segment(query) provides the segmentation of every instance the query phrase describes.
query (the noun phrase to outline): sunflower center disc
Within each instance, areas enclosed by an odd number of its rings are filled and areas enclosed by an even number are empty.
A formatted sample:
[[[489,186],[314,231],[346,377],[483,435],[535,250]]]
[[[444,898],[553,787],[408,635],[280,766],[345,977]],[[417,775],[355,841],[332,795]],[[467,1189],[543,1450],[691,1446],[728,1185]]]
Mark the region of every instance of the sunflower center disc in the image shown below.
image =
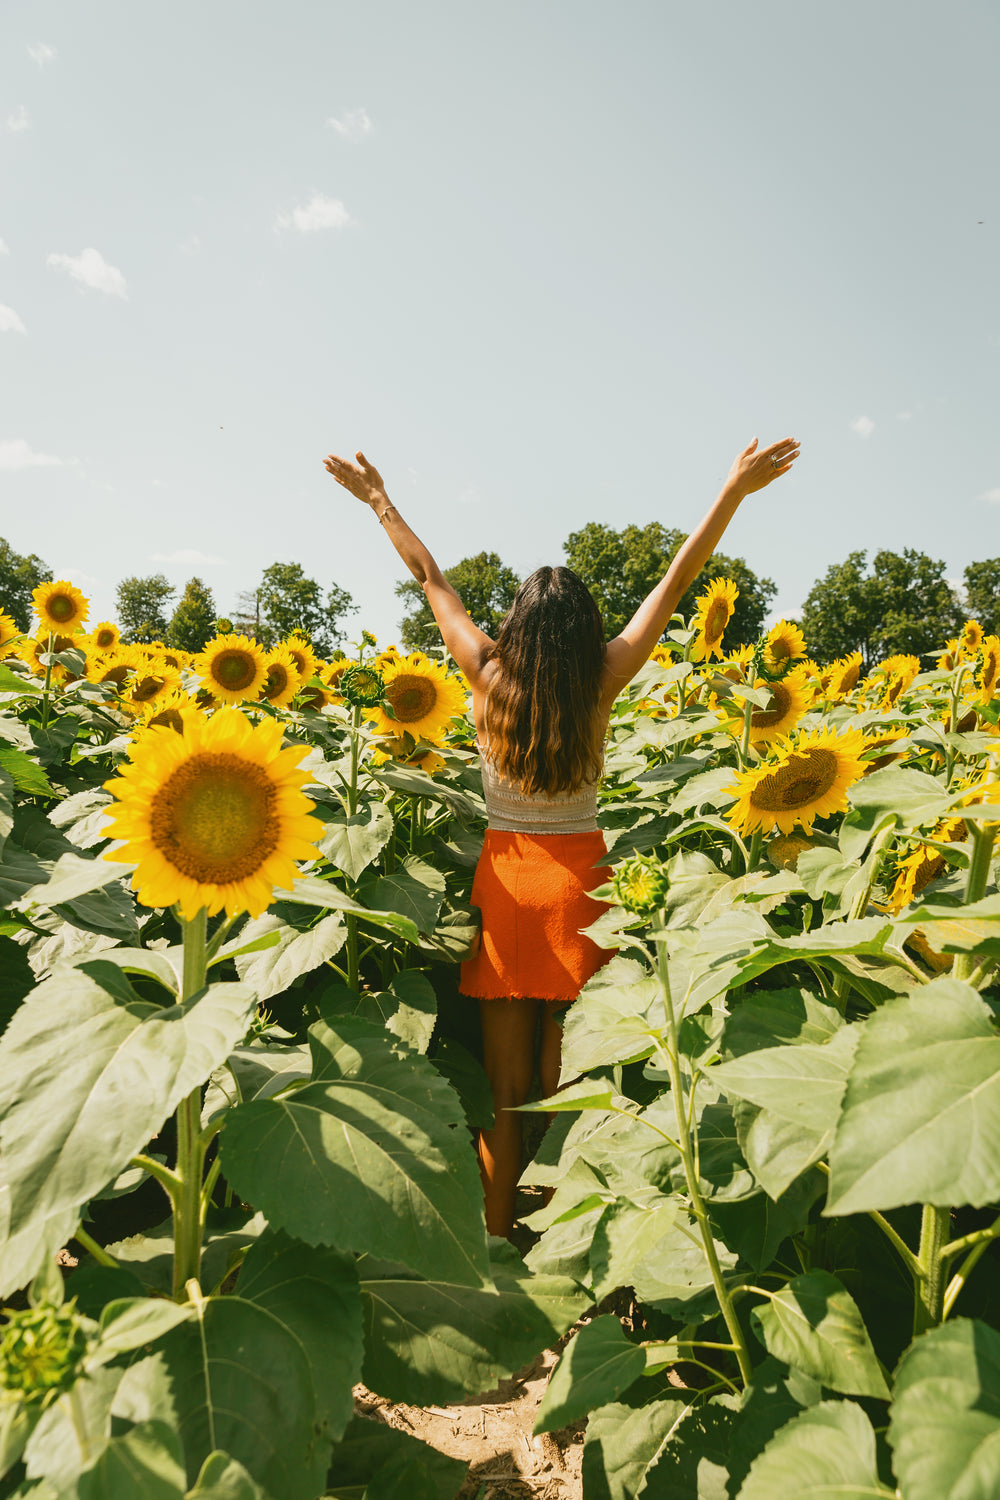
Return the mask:
[[[133,686],[131,695],[134,702],[148,702],[155,698],[160,692],[164,685],[164,679],[156,676],[146,676],[136,682]]]
[[[399,675],[386,687],[386,696],[393,708],[397,720],[404,723],[424,718],[432,711],[437,700],[437,692],[433,682],[426,678],[414,675]]]
[[[224,884],[253,876],[278,845],[279,828],[276,813],[276,789],[263,768],[230,753],[206,753],[193,757],[174,772],[157,795],[151,818],[151,838],[165,859],[183,874],[200,883]]]
[[[264,696],[269,699],[273,699],[285,691],[288,685],[288,674],[285,667],[275,664],[270,667],[264,689]]]
[[[118,664],[109,668],[105,671],[100,679],[103,682],[112,682],[119,686],[123,684],[125,678],[130,670],[128,664]]]
[[[76,612],[76,606],[73,600],[66,595],[56,594],[51,597],[46,606],[48,614],[53,618],[61,622],[65,622],[73,618]]]
[[[754,728],[768,728],[779,722],[789,710],[791,703],[791,697],[789,691],[780,684],[773,684],[771,697],[767,708],[753,712],[751,716],[751,723]]]
[[[115,636],[113,632],[106,630],[98,631],[95,641],[95,645],[101,648],[109,648],[115,644]]]
[[[717,599],[710,607],[705,618],[705,637],[707,642],[712,644],[721,639],[729,619],[728,603],[722,599]]]
[[[780,812],[803,807],[823,797],[834,783],[838,772],[838,763],[836,754],[822,747],[812,747],[808,751],[793,755],[787,763],[765,777],[753,791],[750,804],[759,809],[770,812]]]
[[[251,685],[256,674],[256,662],[249,652],[238,650],[228,650],[220,653],[212,662],[212,675],[221,686],[230,691],[242,691]]]

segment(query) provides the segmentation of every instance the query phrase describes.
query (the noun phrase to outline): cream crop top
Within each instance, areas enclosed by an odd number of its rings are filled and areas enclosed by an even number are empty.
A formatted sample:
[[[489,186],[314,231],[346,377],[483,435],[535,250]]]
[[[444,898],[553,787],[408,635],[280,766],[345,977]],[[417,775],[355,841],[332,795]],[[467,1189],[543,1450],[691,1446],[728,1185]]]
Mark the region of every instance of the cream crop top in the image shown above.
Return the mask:
[[[525,794],[496,772],[489,758],[480,747],[483,788],[489,829],[534,834],[568,834],[597,831],[598,827],[596,816],[598,781],[584,783],[572,792]]]

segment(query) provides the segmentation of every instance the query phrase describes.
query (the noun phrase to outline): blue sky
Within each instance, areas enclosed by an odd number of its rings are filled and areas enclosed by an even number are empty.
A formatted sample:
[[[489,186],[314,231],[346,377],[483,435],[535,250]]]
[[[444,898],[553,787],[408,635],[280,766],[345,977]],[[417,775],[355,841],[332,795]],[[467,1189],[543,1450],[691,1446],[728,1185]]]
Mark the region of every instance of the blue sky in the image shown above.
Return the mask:
[[[522,572],[562,559],[562,540],[587,521],[694,526],[744,443],[795,435],[804,445],[794,474],[744,503],[722,546],[778,582],[777,611],[794,612],[815,579],[850,550],[914,547],[944,559],[953,578],[973,559],[1000,555],[995,77],[1000,56],[1000,12],[990,1],[848,0],[835,7],[781,0],[694,6],[669,0],[353,0],[215,0],[156,7],[115,0],[6,0],[0,50],[0,534],[93,593],[94,619],[113,613],[115,582],[129,574],[201,575],[224,613],[271,561],[300,561],[313,577],[348,588],[362,608],[350,624],[395,639],[401,566],[376,521],[323,472],[322,456],[362,448],[384,473],[391,497],[445,566],[487,548]]]

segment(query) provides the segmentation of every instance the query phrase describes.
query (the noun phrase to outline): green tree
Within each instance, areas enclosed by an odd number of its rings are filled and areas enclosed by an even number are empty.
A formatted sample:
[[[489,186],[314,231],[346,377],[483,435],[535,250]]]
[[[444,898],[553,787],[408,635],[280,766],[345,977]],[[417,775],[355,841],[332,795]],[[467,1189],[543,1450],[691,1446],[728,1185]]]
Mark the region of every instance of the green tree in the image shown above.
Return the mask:
[[[865,551],[851,552],[844,562],[832,565],[822,579],[816,581],[806,598],[800,622],[812,655],[822,663],[860,650],[865,671],[887,656],[902,653],[926,656],[942,648],[946,639],[956,634],[964,616],[958,595],[944,576],[945,564],[911,548],[899,554],[885,550],[877,552],[867,573]]]
[[[504,564],[497,553],[483,551],[444,570],[444,575],[454,586],[474,623],[492,638],[511,605],[521,581],[517,574]],[[413,578],[396,584],[395,594],[407,601],[407,611],[400,623],[401,641],[407,647],[428,650],[441,646],[442,638],[422,588]]]
[[[126,643],[146,643],[164,639],[168,629],[165,607],[176,591],[165,576],[161,573],[144,577],[128,577],[117,585],[117,611],[122,640]]]
[[[239,595],[234,624],[237,629],[251,635],[268,647],[297,630],[307,632],[315,650],[322,656],[329,655],[343,639],[340,621],[344,615],[357,609],[348,591],[333,583],[324,596],[321,586],[316,580],[308,578],[299,563],[274,563],[265,569],[257,589]]]
[[[992,558],[969,564],[964,571],[967,607],[972,616],[978,620],[987,634],[1000,634],[1000,558]]]
[[[193,577],[188,582],[170,620],[165,639],[169,645],[191,653],[201,651],[206,643],[215,633],[216,610],[211,590],[198,577]]]
[[[36,554],[21,555],[5,540],[0,537],[0,609],[10,615],[22,631],[30,630],[32,611],[32,592],[40,583],[52,580],[52,569]]]
[[[653,587],[660,580],[687,537],[683,532],[654,521],[641,528],[633,523],[618,531],[602,523],[592,522],[570,535],[563,545],[567,563],[587,584],[603,616],[606,634],[610,638],[620,632]],[[713,578],[732,578],[740,592],[725,638],[727,648],[754,641],[761,635],[769,606],[778,589],[771,579],[758,577],[743,559],[715,553],[681,599],[677,610],[688,618],[694,611],[697,597]]]

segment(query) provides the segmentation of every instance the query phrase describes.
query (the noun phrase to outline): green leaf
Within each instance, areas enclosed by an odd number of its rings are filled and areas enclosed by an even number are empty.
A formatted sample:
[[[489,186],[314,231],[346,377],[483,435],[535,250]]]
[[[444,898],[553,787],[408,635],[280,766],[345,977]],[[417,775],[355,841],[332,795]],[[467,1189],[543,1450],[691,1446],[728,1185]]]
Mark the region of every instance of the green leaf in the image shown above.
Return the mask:
[[[323,834],[316,844],[322,854],[351,880],[357,880],[365,869],[370,865],[391,838],[394,827],[393,815],[385,804],[377,801],[370,803],[366,809],[352,816],[333,814],[326,817]]]
[[[224,1452],[215,1451],[206,1458],[194,1487],[187,1492],[186,1500],[269,1500],[265,1493],[254,1481],[244,1466]]]
[[[846,1214],[919,1202],[945,1207],[963,1204],[982,1206],[1000,1197],[1000,1044],[987,1006],[972,987],[950,978],[927,983],[907,998],[887,1002],[866,1021],[848,1081],[830,1157],[831,1178],[826,1213]]]
[[[698,1394],[680,1393],[636,1408],[623,1404],[608,1404],[592,1412],[588,1423],[583,1460],[583,1487],[588,1500],[632,1500],[640,1494],[647,1500],[727,1500],[727,1465],[729,1438],[734,1418],[734,1397],[721,1397],[705,1402]]]
[[[4,1031],[20,1004],[36,985],[36,977],[31,967],[25,948],[5,935],[0,937],[0,1034]]]
[[[325,1500],[396,1500],[405,1495],[410,1500],[423,1500],[424,1493],[434,1500],[452,1500],[469,1472],[465,1461],[452,1458],[398,1429],[363,1417],[354,1417],[343,1439],[333,1449]]]
[[[791,1370],[769,1356],[761,1363],[753,1368],[751,1384],[746,1388],[741,1407],[734,1422],[730,1452],[730,1493],[737,1496],[754,1460],[780,1429],[804,1409],[818,1403],[822,1396],[822,1387],[799,1371]]]
[[[488,1288],[477,1289],[440,1279],[422,1279],[398,1264],[362,1256],[358,1265],[367,1334],[363,1378],[366,1385],[393,1400],[422,1404],[463,1399],[471,1392],[493,1389],[501,1378],[509,1376],[562,1336],[592,1300],[575,1282],[563,1276],[532,1275],[506,1241],[490,1241],[492,1280]]]
[[[194,1484],[205,1459],[219,1448],[239,1461],[264,1490],[285,1500],[315,1500],[325,1477],[329,1445],[316,1429],[316,1399],[308,1360],[299,1340],[274,1314],[237,1296],[207,1298],[196,1305],[196,1317],[168,1334],[161,1344],[186,1460],[189,1483]]]
[[[309,1244],[329,1244],[346,1251],[364,1250],[401,1259],[416,1271],[443,1275],[465,1285],[480,1286],[488,1276],[481,1190],[476,1159],[466,1136],[448,1128],[464,1121],[458,1101],[428,1060],[392,1046],[383,1033],[365,1021],[344,1020],[335,1032],[322,1021],[311,1028],[316,1081],[279,1099],[262,1099],[236,1108],[227,1119],[220,1148],[225,1176],[242,1198],[260,1206],[272,1223]]]
[[[183,1500],[185,1487],[183,1457],[178,1437],[164,1421],[149,1421],[137,1425],[122,1436],[111,1439],[94,1466],[81,1475],[77,1487],[78,1500]]]
[[[0,767],[0,853],[14,825],[13,807],[14,803],[14,784],[12,778]]]
[[[888,1440],[894,1451],[894,1467],[906,1500],[990,1500],[1000,1492],[1000,1334],[980,1321],[957,1319],[933,1329],[916,1339],[904,1354],[896,1373]]]
[[[28,755],[17,749],[0,746],[0,770],[10,779],[17,790],[32,795],[53,796],[57,795],[43,769]]]
[[[251,943],[274,932],[278,934],[278,943],[261,951],[244,952],[235,958],[236,968],[241,980],[255,992],[259,1001],[264,1001],[289,989],[295,979],[323,964],[341,949],[346,941],[347,931],[343,916],[338,912],[322,918],[313,926],[302,932],[288,925],[272,913],[267,913],[246,925],[241,936],[241,943]]]
[[[433,932],[438,919],[445,893],[445,876],[417,856],[411,855],[403,863],[401,867],[394,872],[363,883],[361,893],[365,899],[370,898],[375,907],[395,912],[409,919],[421,933],[429,934]]]
[[[881,828],[891,825],[906,831],[936,821],[948,805],[948,794],[942,783],[927,773],[908,767],[889,766],[868,774],[848,789],[847,796],[855,812],[844,821],[840,839],[841,848],[846,858],[857,858],[870,837]]]
[[[433,1064],[459,1097],[469,1127],[473,1129],[490,1129],[494,1123],[493,1092],[487,1076],[479,1060],[454,1038],[444,1037],[435,1043]]]
[[[241,1262],[246,1252],[267,1226],[261,1214],[248,1217],[245,1208],[222,1209],[209,1206],[202,1255],[201,1280],[206,1287],[216,1287]],[[171,1295],[174,1252],[174,1227],[172,1217],[156,1226],[106,1247],[130,1274],[133,1267],[144,1289]]]
[[[812,1204],[825,1192],[826,1181],[819,1170],[803,1173],[774,1201],[765,1190],[750,1199],[735,1203],[715,1202],[711,1203],[711,1218],[722,1241],[755,1271],[763,1271],[771,1265],[782,1242],[807,1225]]]
[[[100,1354],[103,1361],[152,1343],[180,1323],[188,1320],[192,1315],[191,1309],[159,1298],[138,1297],[113,1300],[102,1309],[100,1320]]]
[[[617,1288],[634,1286],[637,1273],[641,1280],[653,1273],[652,1268],[660,1266],[662,1247],[666,1237],[675,1224],[680,1206],[678,1200],[655,1194],[648,1205],[639,1205],[625,1198],[619,1198],[605,1208],[594,1230],[590,1258],[595,1300],[600,1301]]]
[[[877,1472],[875,1434],[863,1410],[856,1403],[828,1401],[810,1407],[780,1429],[753,1464],[737,1500],[838,1500],[892,1500],[892,1492],[880,1483]]]
[[[369,766],[368,771],[378,783],[394,791],[400,791],[412,796],[428,797],[442,803],[461,821],[475,820],[485,815],[485,803],[445,781],[438,781],[416,768],[385,764],[377,767]]]
[[[637,1298],[688,1321],[699,1321],[711,1315],[717,1306],[711,1272],[696,1223],[682,1208],[658,1241],[635,1267],[632,1282]],[[714,1241],[716,1255],[723,1271],[730,1271],[736,1266],[736,1257],[719,1242]]]
[[[646,1361],[644,1350],[627,1339],[619,1319],[607,1314],[584,1324],[566,1347],[551,1375],[536,1417],[533,1433],[550,1432],[585,1417],[596,1407],[617,1399],[644,1371]]]
[[[433,986],[425,973],[414,969],[399,971],[391,981],[388,989],[378,997],[380,1005],[390,1007],[386,1020],[387,1029],[418,1052],[426,1054],[437,1019],[437,1000]]]
[[[291,891],[274,890],[274,902],[286,902],[355,914],[375,925],[390,929],[394,934],[411,942],[417,942],[419,935],[418,927],[409,918],[395,911],[373,910],[350,898],[332,882],[315,876],[309,876],[296,880]]]
[[[42,690],[42,686],[32,678],[14,672],[4,664],[0,662],[0,693],[17,693],[24,696],[39,695]]]
[[[731,1058],[785,1044],[825,1044],[843,1025],[843,1019],[835,1007],[826,1003],[807,990],[790,988],[752,993],[743,998],[726,1023],[723,1041],[724,1050]]]
[[[225,1063],[211,1076],[203,1107],[203,1123],[207,1124],[218,1115],[240,1102],[269,1097],[292,1083],[308,1080],[311,1075],[311,1060],[308,1045],[283,1045],[256,1039],[231,1051]]]
[[[658,982],[640,963],[616,956],[588,981],[566,1016],[562,1047],[563,1077],[574,1077],[614,1063],[631,1061],[649,1056],[665,1023],[661,990]]]
[[[79,1208],[119,1174],[133,1154],[142,1149],[185,1095],[202,1082],[244,1033],[252,1009],[253,995],[240,985],[214,985],[183,1005],[161,1009],[141,1002],[121,1003],[85,972],[60,967],[20,1005],[0,1043],[0,1111],[5,1117],[4,1155],[6,1184],[0,1203],[0,1296],[24,1286],[50,1249],[50,1240],[71,1232]]]
[[[175,996],[180,992],[180,976],[164,954],[156,950],[144,949],[114,948],[101,950],[99,961],[105,967],[101,972],[107,973],[107,966],[115,966],[126,974],[135,974],[152,980]],[[89,972],[87,965],[95,961],[85,956],[71,961],[73,966]]]
[[[765,1048],[733,1059],[712,1070],[711,1078],[725,1093],[759,1106],[760,1115],[737,1111],[741,1147],[755,1176],[772,1198],[778,1198],[798,1175],[824,1156],[830,1148],[851,1061],[862,1027],[845,1025],[825,1044],[812,1043]]]
[[[235,1294],[268,1310],[300,1341],[311,1369],[318,1411],[333,1439],[341,1437],[353,1412],[353,1387],[360,1381],[363,1350],[362,1311],[355,1259],[325,1247],[310,1247],[294,1241],[280,1231],[267,1230],[250,1249],[242,1265]]]
[[[106,860],[101,857],[89,858],[73,853],[64,853],[59,857],[48,879],[26,891],[19,905],[26,911],[36,908],[46,909],[76,901],[79,897],[109,885],[114,881],[131,877],[136,866]]]
[[[831,1390],[888,1400],[890,1394],[859,1310],[843,1284],[827,1271],[815,1269],[791,1279],[770,1301],[753,1309],[750,1318],[764,1345],[774,1357],[806,1373]]]

